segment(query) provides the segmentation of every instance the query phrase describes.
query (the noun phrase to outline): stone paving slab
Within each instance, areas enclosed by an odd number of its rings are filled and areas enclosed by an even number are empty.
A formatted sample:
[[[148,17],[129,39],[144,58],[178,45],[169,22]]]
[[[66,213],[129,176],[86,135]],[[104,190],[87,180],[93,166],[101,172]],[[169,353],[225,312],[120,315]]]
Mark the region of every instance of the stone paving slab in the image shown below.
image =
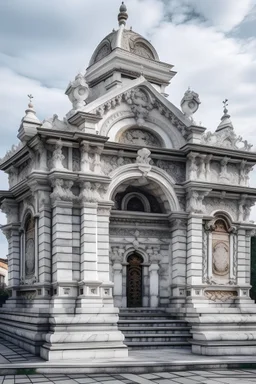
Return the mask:
[[[147,380],[160,384],[165,384],[162,380],[171,380],[173,375],[175,375],[176,383],[185,384],[190,384],[186,377],[193,381],[190,375],[194,375],[197,382],[202,382],[202,377],[208,377],[212,380],[219,375],[220,372],[225,376],[224,371],[219,371],[228,367],[233,369],[225,371],[228,378],[232,372],[235,378],[238,373],[237,368],[242,368],[244,377],[251,375],[255,372],[256,366],[256,356],[201,356],[193,355],[189,350],[179,349],[166,349],[150,350],[130,351],[127,359],[116,358],[111,360],[88,360],[80,361],[76,360],[48,362],[28,352],[6,340],[0,338],[0,374],[2,378],[6,375],[4,380],[15,380],[7,375],[32,370],[40,376],[33,375],[33,383],[41,383],[45,378],[40,374],[47,375],[48,382],[61,382],[68,379],[64,375],[70,375],[81,374],[80,378],[76,376],[76,380],[81,379],[81,384],[87,384],[95,382],[99,382],[98,378],[100,377],[110,384],[118,384],[110,381],[120,381],[119,374],[128,375],[127,377],[122,376],[122,383],[136,382],[139,384],[145,384]],[[26,377],[19,377],[19,383],[25,382]],[[137,375],[136,381],[132,380],[130,374]],[[93,374],[97,376],[86,376]],[[153,377],[157,374],[157,378]]]
[[[45,375],[41,374],[29,375],[10,375],[0,376],[0,384],[72,384],[194,384],[198,383],[205,384],[249,384],[256,383],[256,370],[208,370],[197,372],[193,371],[175,372],[162,372],[151,374],[143,374],[139,375],[133,374],[95,374],[85,375],[81,374],[67,375],[54,374]]]

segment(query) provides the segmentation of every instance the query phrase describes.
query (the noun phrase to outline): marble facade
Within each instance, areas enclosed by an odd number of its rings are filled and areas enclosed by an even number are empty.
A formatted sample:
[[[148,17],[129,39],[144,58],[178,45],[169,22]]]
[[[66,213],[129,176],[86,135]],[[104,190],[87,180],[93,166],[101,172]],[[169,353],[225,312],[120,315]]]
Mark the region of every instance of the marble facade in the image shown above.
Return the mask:
[[[250,220],[250,210],[256,200],[256,190],[249,187],[250,173],[256,163],[256,154],[246,140],[236,135],[226,107],[215,133],[206,132],[206,128],[195,123],[194,116],[200,104],[199,95],[188,89],[181,101],[181,110],[168,101],[165,89],[175,74],[171,65],[160,61],[156,51],[149,42],[135,32],[124,28],[128,14],[123,4],[118,15],[119,28],[103,39],[94,52],[85,74],[79,74],[68,86],[66,93],[72,104],[72,108],[61,121],[57,115],[40,122],[31,101],[18,131],[19,144],[12,147],[1,161],[0,169],[9,175],[9,190],[0,192],[1,209],[7,215],[7,223],[2,229],[8,240],[9,285],[13,293],[0,312],[1,336],[48,360],[125,357],[128,353],[121,332],[117,329],[118,309],[129,306],[160,307],[175,316],[186,319],[192,326],[192,352],[199,354],[251,354],[256,352],[256,306],[250,298],[250,236],[255,234],[255,226]],[[137,282],[132,280],[131,259],[135,255],[136,263]]]

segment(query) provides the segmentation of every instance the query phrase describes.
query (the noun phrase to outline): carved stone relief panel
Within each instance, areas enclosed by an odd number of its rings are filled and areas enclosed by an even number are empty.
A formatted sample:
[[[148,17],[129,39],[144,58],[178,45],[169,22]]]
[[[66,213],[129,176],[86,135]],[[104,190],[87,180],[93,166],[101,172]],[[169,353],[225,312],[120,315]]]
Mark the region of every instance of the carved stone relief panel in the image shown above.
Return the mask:
[[[237,164],[226,164],[225,161],[221,162],[221,163],[217,161],[212,161],[211,164],[211,182],[214,182],[219,183],[220,181],[227,184],[238,185],[240,184],[240,180],[239,175],[240,172]]]
[[[10,169],[9,174],[9,183],[10,187],[12,187],[18,183],[24,180],[29,175],[32,170],[32,163],[31,159],[29,159],[27,160],[17,168],[13,167]]]
[[[126,157],[112,156],[102,155],[101,158],[101,166],[103,174],[108,175],[114,170],[121,166],[135,162],[135,159],[125,158]]]
[[[236,291],[232,291],[210,290],[206,290],[204,293],[205,297],[210,300],[215,302],[218,301],[224,302],[231,299],[235,299],[237,297],[237,293]]]
[[[215,281],[221,283],[229,281],[230,257],[230,245],[228,229],[225,227],[225,223],[221,220],[217,220],[215,224],[215,228],[212,234],[212,267],[213,277]]]
[[[205,197],[204,201],[205,209],[205,214],[210,215],[214,212],[217,211],[223,211],[229,213],[233,220],[234,221],[238,220],[237,219],[238,213],[238,204],[236,200],[223,199],[217,198]]]
[[[73,148],[72,153],[72,167],[74,172],[76,172],[80,171],[80,150],[76,148]]]
[[[162,146],[158,138],[153,134],[143,129],[133,128],[124,132],[121,136],[119,140],[120,143],[129,144],[139,145],[141,146],[160,147]]]
[[[203,266],[202,270],[203,274],[202,279],[203,283],[223,285],[231,285],[236,284],[237,272],[237,241],[236,228],[229,223],[224,216],[216,216],[214,219],[206,223],[203,233]]]
[[[64,154],[64,160],[63,158],[62,163],[64,167],[64,168],[68,169],[68,149],[67,147],[63,147],[62,150],[63,156]]]
[[[175,182],[180,183],[184,182],[185,181],[185,177],[186,167],[185,163],[172,161],[158,160],[154,160],[154,165],[166,171],[168,174],[174,178]]]

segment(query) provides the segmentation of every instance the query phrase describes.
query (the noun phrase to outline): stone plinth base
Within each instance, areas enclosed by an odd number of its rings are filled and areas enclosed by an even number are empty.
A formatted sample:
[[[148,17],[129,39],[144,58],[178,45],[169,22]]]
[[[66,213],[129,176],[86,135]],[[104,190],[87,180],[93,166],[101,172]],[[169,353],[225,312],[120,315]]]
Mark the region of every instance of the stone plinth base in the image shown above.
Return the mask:
[[[229,308],[230,312],[233,310],[233,313],[225,313],[221,313],[221,309],[215,309],[215,314],[212,310],[211,314],[202,313],[198,316],[191,317],[187,317],[187,321],[192,325],[191,332],[193,337],[192,344],[192,352],[196,354],[205,355],[252,355],[256,353],[256,314],[245,310],[245,313],[236,313],[240,308]]]
[[[247,355],[247,356],[256,354],[256,341],[249,341],[243,342],[236,341],[228,343],[229,342],[218,342],[214,343],[210,342],[200,342],[192,341],[192,353],[199,355],[218,356],[222,356]]]
[[[64,344],[60,343],[55,345],[45,344],[41,347],[40,352],[40,356],[44,359],[49,361],[60,360],[71,360],[98,359],[103,359],[124,358],[128,357],[128,348],[124,344],[118,343],[108,342],[100,344],[101,343],[95,343],[74,343]],[[106,344],[110,344],[109,346]]]
[[[0,336],[7,340],[32,353],[39,356],[41,346],[44,342],[43,335],[48,332],[49,327],[49,323],[48,318],[49,318],[48,309],[42,308],[0,308]]]
[[[40,356],[47,360],[61,360],[74,359],[78,360],[85,359],[95,359],[121,357],[128,357],[128,348],[123,344],[124,336],[117,328],[118,316],[118,309],[113,307],[77,308],[75,314],[67,314],[63,308],[62,312],[58,307],[58,312],[53,308],[49,318],[50,330],[44,337],[45,342],[40,350]]]

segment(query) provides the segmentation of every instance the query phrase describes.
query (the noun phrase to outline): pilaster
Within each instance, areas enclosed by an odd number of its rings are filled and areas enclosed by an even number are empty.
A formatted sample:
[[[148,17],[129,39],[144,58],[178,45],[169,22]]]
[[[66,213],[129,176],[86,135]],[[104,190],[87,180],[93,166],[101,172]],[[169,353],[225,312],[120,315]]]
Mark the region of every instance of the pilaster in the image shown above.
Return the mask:
[[[38,222],[38,282],[44,284],[49,285],[52,280],[52,270],[51,262],[52,264],[51,247],[51,239],[52,217],[50,202],[50,193],[47,191],[39,191],[39,204],[38,215],[39,213]],[[51,292],[46,292],[44,294],[48,294]],[[49,291],[49,288],[46,290]]]
[[[98,264],[97,266],[98,270],[98,278],[102,283],[101,288],[104,305],[108,304],[113,305],[113,282],[110,282],[109,265],[109,221],[110,213],[112,206],[112,202],[104,202],[98,203],[97,218],[97,225],[98,229],[97,240]]]
[[[186,272],[187,258],[187,218],[177,218],[171,217],[170,221],[171,231],[171,293],[170,300],[171,306],[169,311],[177,314],[177,308],[181,308],[184,304],[186,296],[186,278],[187,270]]]

